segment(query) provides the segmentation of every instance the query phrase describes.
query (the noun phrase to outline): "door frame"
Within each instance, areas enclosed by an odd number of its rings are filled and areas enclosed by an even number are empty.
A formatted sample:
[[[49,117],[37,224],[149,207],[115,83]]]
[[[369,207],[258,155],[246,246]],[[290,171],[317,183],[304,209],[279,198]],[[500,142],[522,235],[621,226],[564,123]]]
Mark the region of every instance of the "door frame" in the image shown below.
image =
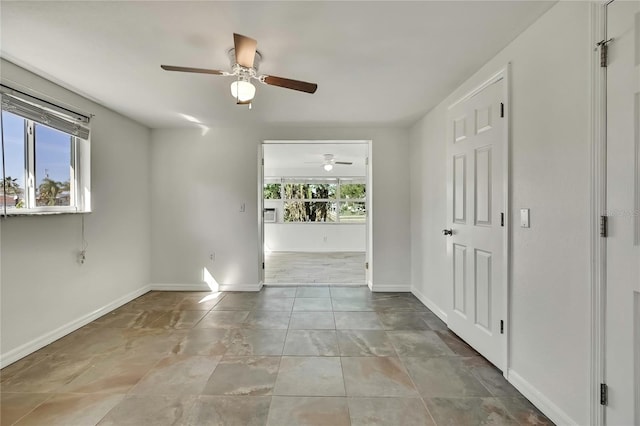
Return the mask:
[[[507,64],[481,83],[448,106],[447,110],[450,110],[459,104],[473,97],[487,87],[501,80],[503,81],[504,117],[503,124],[503,145],[501,158],[503,173],[503,195],[504,229],[502,241],[503,249],[502,282],[503,290],[502,294],[503,308],[500,314],[504,321],[504,343],[502,363],[496,367],[501,368],[504,378],[509,379],[510,354],[509,345],[511,340],[510,335],[511,309],[510,298],[511,264],[512,255],[511,250],[511,206],[510,199],[511,183],[510,158],[511,128],[510,124],[511,62]],[[450,218],[446,218],[448,224]],[[447,162],[447,167],[451,166]],[[452,279],[450,275],[450,284]]]
[[[290,140],[284,139],[278,140],[275,139],[271,140],[262,140],[258,147],[258,168],[257,179],[258,189],[257,194],[258,198],[257,202],[258,230],[259,234],[258,243],[258,257],[259,283],[258,287],[261,288],[265,285],[265,273],[264,264],[265,260],[264,239],[264,202],[263,195],[264,181],[264,146],[271,144],[334,144],[338,143],[359,144],[367,145],[367,154],[365,166],[366,174],[365,178],[367,187],[365,203],[366,207],[366,217],[367,221],[365,234],[366,238],[365,253],[365,261],[368,267],[365,268],[365,283],[371,291],[375,291],[373,281],[374,260],[373,251],[373,164],[372,158],[373,150],[373,141],[369,139],[362,139],[346,140],[342,139],[328,140],[318,140],[298,139]]]
[[[607,32],[607,6],[614,0],[606,0],[592,3],[590,9],[590,34],[588,47],[591,52],[590,71],[590,122],[590,140],[591,144],[590,161],[591,168],[590,191],[590,259],[591,263],[590,274],[591,299],[590,310],[590,387],[589,410],[590,424],[597,426],[604,425],[604,406],[600,404],[600,384],[605,382],[604,360],[605,346],[606,284],[606,240],[600,236],[600,224],[601,216],[606,215],[606,147],[607,118],[606,113],[606,67],[600,66],[600,51],[596,44],[605,39]]]

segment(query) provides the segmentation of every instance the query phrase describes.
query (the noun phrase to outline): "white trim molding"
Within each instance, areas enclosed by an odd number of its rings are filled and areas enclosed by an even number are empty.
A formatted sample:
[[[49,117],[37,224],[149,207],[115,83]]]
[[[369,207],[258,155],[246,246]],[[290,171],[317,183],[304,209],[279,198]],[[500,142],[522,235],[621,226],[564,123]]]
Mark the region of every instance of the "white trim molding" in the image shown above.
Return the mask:
[[[225,292],[226,291],[251,292],[256,292],[260,291],[263,286],[260,282],[255,284],[219,284],[219,291]]]
[[[570,426],[578,426],[579,424],[537,389],[511,368],[507,372],[508,380],[514,387],[534,405],[544,414],[556,424]]]
[[[0,368],[3,368],[55,341],[71,333],[110,312],[146,293],[151,290],[151,286],[147,285],[123,296],[91,312],[65,324],[22,345],[5,353],[0,354]]]
[[[365,283],[265,283],[264,286],[267,287],[317,287],[321,286],[326,287],[324,286],[333,287],[362,287],[366,285]]]
[[[430,299],[418,290],[412,287],[411,293],[422,303],[437,316],[444,322],[447,323],[447,313],[443,310],[435,303]]]
[[[411,285],[407,284],[397,285],[374,284],[370,288],[372,292],[411,292]]]
[[[590,313],[590,377],[589,408],[590,424],[596,426],[604,425],[604,410],[600,402],[600,383],[604,383],[604,355],[605,347],[604,338],[605,326],[604,322],[606,291],[606,242],[599,234],[600,216],[605,214],[606,205],[606,68],[601,68],[599,49],[594,50],[596,43],[605,38],[606,2],[592,2],[590,9],[590,35],[587,47],[591,53],[590,76],[590,143],[591,147],[590,158],[591,167],[590,198],[590,271],[591,298]]]
[[[150,283],[150,290],[155,291],[212,291],[210,287],[205,283],[190,283],[192,284],[184,283]]]
[[[205,282],[201,283],[154,283],[150,284],[150,290],[157,291],[183,291],[214,292],[218,291],[222,292],[226,291],[255,292],[260,291],[263,285],[262,283],[252,284],[219,284],[219,288],[216,290],[211,289]]]

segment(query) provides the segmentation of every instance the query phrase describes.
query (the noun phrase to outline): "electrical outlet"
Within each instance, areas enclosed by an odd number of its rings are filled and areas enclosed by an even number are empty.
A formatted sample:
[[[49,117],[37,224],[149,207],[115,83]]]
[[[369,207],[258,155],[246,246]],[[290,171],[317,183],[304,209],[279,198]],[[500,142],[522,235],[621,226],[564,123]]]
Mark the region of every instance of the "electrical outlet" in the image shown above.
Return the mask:
[[[83,249],[79,254],[78,259],[79,262],[82,266],[85,263],[86,259],[86,253]]]
[[[245,212],[245,203],[242,203],[240,206],[240,212]]]
[[[215,261],[215,252],[214,252],[209,255],[210,261],[213,261],[211,262]]]
[[[327,241],[327,236],[324,236],[323,238],[323,242],[326,243]]]

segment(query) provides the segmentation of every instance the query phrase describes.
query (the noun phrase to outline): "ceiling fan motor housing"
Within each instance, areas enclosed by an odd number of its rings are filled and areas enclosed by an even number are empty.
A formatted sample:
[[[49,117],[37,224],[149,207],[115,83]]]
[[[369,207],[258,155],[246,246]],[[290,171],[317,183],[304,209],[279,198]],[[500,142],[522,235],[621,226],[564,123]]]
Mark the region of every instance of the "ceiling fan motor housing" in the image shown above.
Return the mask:
[[[228,56],[229,58],[232,71],[231,72],[232,75],[238,75],[242,77],[252,78],[256,78],[259,67],[262,60],[262,56],[260,52],[256,50],[253,65],[254,66],[250,68],[237,64],[236,59],[235,48],[231,48],[228,52]]]

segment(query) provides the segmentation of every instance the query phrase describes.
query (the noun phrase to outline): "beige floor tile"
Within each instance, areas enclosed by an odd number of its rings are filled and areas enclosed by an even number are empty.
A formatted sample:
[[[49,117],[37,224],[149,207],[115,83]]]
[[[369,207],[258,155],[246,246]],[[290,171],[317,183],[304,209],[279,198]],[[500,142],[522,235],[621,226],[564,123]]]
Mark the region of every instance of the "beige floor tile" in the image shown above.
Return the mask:
[[[188,415],[195,402],[197,397],[189,395],[185,396],[181,395],[128,395],[110,411],[106,415],[98,424],[101,426],[169,426],[185,424],[188,420]]]
[[[351,426],[389,426],[393,425],[412,426],[435,426],[435,423],[426,409],[423,402],[420,398],[348,398],[349,411],[351,419]]]
[[[52,394],[44,393],[2,393],[0,396],[0,425],[11,425],[30,412],[39,405],[52,396]]]
[[[206,315],[207,311],[199,310],[176,310],[165,313],[150,324],[149,327],[154,328],[179,329],[188,329],[192,328]]]
[[[450,331],[447,326],[410,293],[371,293],[366,286],[281,287],[273,286],[258,292],[151,292],[24,358],[0,371],[1,424],[68,425],[193,425],[279,425],[429,425],[497,424],[546,425],[552,423],[503,378],[500,372]],[[332,276],[313,260],[299,271],[309,279]]]
[[[289,284],[296,283],[302,284],[319,283],[325,284],[334,283],[349,284],[353,283],[360,284],[365,284],[365,252],[336,252],[313,253],[291,252],[272,252],[265,257],[265,282],[271,284],[285,283]]]
[[[177,395],[195,395],[201,393],[209,377],[217,365],[221,358],[220,356],[202,356],[172,355],[160,360],[130,392],[132,394],[154,394]]]
[[[2,384],[2,392],[29,392],[48,393],[56,391],[69,383],[89,368],[91,364],[92,356],[88,355],[54,354],[20,373],[15,375]]]
[[[112,394],[56,394],[40,405],[18,422],[15,426],[48,426],[95,425],[116,405],[123,399],[124,395]]]
[[[188,331],[182,340],[176,343],[170,352],[175,354],[208,356],[209,355],[224,355],[229,347],[233,330],[229,329],[195,328]]]
[[[425,400],[426,404],[436,423],[439,426],[480,425],[511,426],[517,426],[518,422],[509,414],[498,398],[488,397],[484,398],[433,398]]]
[[[346,398],[336,397],[282,397],[274,396],[272,400],[267,425],[272,426],[350,426],[349,412]]]
[[[13,377],[17,374],[21,374],[26,370],[39,362],[50,356],[51,355],[46,353],[40,352],[36,352],[25,357],[3,368],[0,372],[0,385]]]
[[[339,356],[339,349],[335,330],[288,330],[283,352],[283,355],[296,356]]]
[[[201,394],[214,395],[243,396],[258,396],[271,395],[277,377],[280,361],[280,357],[233,357],[223,359],[215,368]]]
[[[257,355],[272,356],[281,356],[287,331],[283,330],[245,329],[236,329],[231,335],[228,349],[225,355],[232,356],[253,356]]]
[[[345,396],[345,390],[340,358],[334,357],[287,357],[283,356],[281,360],[280,367],[273,395],[304,396]]]
[[[296,298],[293,307],[293,312],[310,311],[331,311],[332,309],[331,298]]]
[[[237,311],[211,311],[205,315],[195,327],[196,328],[225,328],[240,327],[247,318],[250,312],[251,311]]]
[[[291,318],[289,329],[335,329],[334,313],[330,311],[326,312],[293,312]]]
[[[206,426],[210,425],[223,426],[263,426],[266,424],[272,397],[266,396],[199,396],[189,413],[186,424],[189,426]]]
[[[161,358],[162,354],[139,353],[132,350],[94,357],[89,368],[69,383],[59,389],[59,392],[72,393],[106,393],[125,394],[142,379]]]
[[[337,337],[341,356],[381,356],[385,357],[392,356],[396,356],[396,351],[387,335],[386,331],[376,330],[337,330]]]
[[[388,357],[345,357],[341,359],[347,394],[348,396],[413,397],[419,397],[418,393],[412,381],[405,368],[398,358]]]

